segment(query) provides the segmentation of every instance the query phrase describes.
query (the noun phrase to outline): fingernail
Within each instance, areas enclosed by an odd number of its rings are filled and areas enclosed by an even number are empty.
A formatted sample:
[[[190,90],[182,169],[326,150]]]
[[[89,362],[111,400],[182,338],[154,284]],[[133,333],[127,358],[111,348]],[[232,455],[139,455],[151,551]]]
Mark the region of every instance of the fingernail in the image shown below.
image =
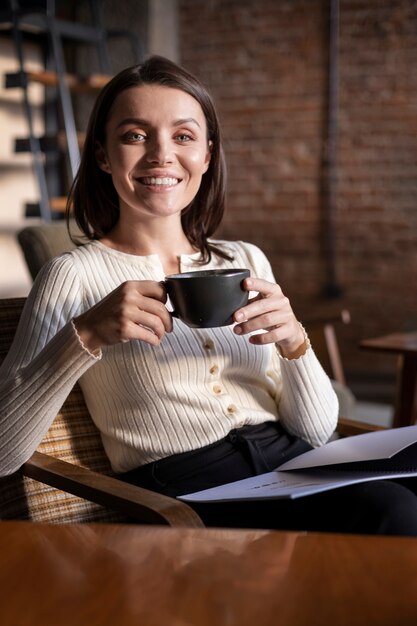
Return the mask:
[[[235,326],[234,329],[235,334],[236,334],[240,335],[242,332],[242,330],[240,326]]]
[[[244,314],[241,312],[237,312],[235,315],[235,320],[238,321],[243,321],[244,317]]]

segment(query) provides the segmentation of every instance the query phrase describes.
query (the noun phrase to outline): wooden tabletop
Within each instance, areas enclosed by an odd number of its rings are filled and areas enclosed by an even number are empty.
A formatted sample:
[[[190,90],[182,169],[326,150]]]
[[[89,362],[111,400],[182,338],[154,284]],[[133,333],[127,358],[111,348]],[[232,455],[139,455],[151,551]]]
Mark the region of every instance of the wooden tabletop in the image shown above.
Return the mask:
[[[380,350],[382,351],[398,353],[408,353],[417,354],[417,332],[408,332],[406,333],[394,333],[374,338],[362,340],[360,343],[360,347],[366,349]]]
[[[290,626],[415,626],[417,622],[417,543],[416,539],[319,534],[206,529],[178,529],[147,526],[98,524],[68,525],[43,525],[26,522],[1,522],[0,527],[0,601],[2,626]]]
[[[361,349],[374,350],[398,354],[398,379],[393,422],[393,427],[399,427],[411,425],[417,423],[417,331],[411,332],[395,333],[375,338],[364,340],[360,342]]]

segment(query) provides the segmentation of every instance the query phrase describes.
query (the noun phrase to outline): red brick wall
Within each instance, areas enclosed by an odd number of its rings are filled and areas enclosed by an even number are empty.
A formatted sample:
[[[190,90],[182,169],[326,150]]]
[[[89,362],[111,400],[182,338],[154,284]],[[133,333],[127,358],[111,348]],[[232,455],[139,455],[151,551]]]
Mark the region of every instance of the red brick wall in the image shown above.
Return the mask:
[[[342,0],[340,4],[340,31],[336,222],[336,270],[342,296],[334,300],[324,296],[327,268],[323,245],[323,203],[321,195],[321,176],[327,114],[327,94],[329,1],[321,0],[179,0],[181,62],[203,80],[216,99],[222,123],[229,169],[228,211],[220,235],[255,242],[269,255],[277,278],[301,319],[309,314],[346,306],[352,313],[352,323],[339,333],[343,357],[348,372],[369,371],[392,374],[395,360],[389,355],[378,356],[357,350],[359,339],[397,330],[417,328],[417,0]]]

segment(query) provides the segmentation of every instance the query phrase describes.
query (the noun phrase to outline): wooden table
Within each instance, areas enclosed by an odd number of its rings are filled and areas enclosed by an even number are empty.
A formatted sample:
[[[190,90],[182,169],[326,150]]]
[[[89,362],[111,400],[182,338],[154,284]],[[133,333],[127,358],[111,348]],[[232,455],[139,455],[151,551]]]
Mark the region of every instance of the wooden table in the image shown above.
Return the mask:
[[[0,526],[0,624],[4,626],[413,626],[417,623],[417,539],[286,532],[203,529],[180,529],[108,524],[44,525],[27,522],[2,522]]]
[[[411,425],[417,423],[417,332],[411,332],[407,333],[395,333],[372,339],[363,340],[359,346],[364,349],[394,353],[399,355],[399,376],[393,425],[395,427]]]

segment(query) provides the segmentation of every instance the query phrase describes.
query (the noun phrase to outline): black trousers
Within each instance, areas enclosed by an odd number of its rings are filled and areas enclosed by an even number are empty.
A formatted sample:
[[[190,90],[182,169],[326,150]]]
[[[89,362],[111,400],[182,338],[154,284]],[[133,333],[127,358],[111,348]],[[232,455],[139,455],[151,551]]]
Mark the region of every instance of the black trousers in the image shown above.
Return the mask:
[[[417,536],[417,481],[411,478],[401,481],[378,480],[345,487],[293,500],[276,500],[210,503],[190,503],[208,527],[255,528],[394,535]],[[288,434],[279,423],[270,422],[257,426],[247,426],[230,432],[224,439],[203,448],[163,459],[118,476],[122,480],[174,497],[271,471],[286,461],[310,449],[310,445],[298,438]]]

